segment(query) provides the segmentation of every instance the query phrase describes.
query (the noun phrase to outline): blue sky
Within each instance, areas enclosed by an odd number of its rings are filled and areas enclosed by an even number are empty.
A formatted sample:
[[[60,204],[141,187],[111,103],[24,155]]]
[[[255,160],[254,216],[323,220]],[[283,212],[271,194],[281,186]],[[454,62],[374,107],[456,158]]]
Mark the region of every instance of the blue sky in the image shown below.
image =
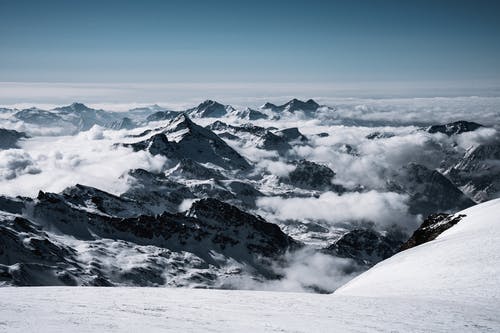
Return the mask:
[[[372,81],[500,81],[500,1],[439,1],[392,1],[388,0],[310,1],[111,1],[52,1],[0,0],[0,81],[45,82],[310,82],[316,83]]]

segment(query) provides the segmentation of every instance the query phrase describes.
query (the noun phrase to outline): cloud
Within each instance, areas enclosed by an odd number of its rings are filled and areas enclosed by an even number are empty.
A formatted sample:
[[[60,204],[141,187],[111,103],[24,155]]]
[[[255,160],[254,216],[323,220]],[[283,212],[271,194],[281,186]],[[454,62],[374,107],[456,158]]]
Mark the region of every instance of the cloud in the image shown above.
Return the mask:
[[[78,183],[98,188],[118,195],[128,189],[127,177],[121,177],[131,169],[140,168],[157,172],[161,172],[167,158],[158,155],[153,157],[149,152],[143,151],[133,152],[132,149],[114,145],[114,143],[122,141],[124,133],[116,131],[106,131],[101,128],[93,127],[92,129],[74,136],[50,137],[37,137],[25,140],[22,144],[23,149],[15,150],[0,151],[0,182],[1,194],[31,196],[36,196],[39,190],[54,192],[59,192],[68,187]]]
[[[8,150],[0,151],[0,183],[2,182],[9,181],[17,177],[24,175],[35,175],[40,173],[41,171],[28,153],[18,149],[12,149]]]
[[[379,192],[372,190],[367,192],[352,192],[341,195],[333,192],[326,192],[317,197],[300,198],[262,197],[257,200],[257,206],[260,210],[259,213],[264,216],[283,221],[290,220],[319,220],[331,225],[344,222],[353,222],[358,221],[375,222],[381,227],[386,227],[395,224],[400,225],[413,220],[408,214],[406,202],[408,198],[404,195],[391,192]]]
[[[238,289],[276,291],[299,292],[332,292],[339,287],[360,273],[356,264],[351,259],[339,258],[321,253],[314,249],[308,247],[297,251],[287,253],[280,264],[275,263],[273,267],[274,273],[282,278],[271,280],[258,280],[250,274],[244,272],[241,275],[224,278],[222,287]]]

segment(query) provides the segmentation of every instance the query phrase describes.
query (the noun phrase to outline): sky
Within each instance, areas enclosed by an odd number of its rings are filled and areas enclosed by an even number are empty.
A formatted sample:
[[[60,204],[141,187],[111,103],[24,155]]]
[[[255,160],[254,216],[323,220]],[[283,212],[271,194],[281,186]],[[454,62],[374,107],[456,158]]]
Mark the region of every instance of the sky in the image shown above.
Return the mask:
[[[72,0],[58,1],[0,0],[0,82],[133,83],[173,83],[177,82],[203,84],[218,82],[245,84],[250,83],[320,84],[371,82],[462,82],[464,86],[481,84],[487,86],[496,85],[500,77],[500,1],[422,0],[416,1],[369,0],[331,1],[259,1],[165,1],[155,0],[133,1],[80,1]]]

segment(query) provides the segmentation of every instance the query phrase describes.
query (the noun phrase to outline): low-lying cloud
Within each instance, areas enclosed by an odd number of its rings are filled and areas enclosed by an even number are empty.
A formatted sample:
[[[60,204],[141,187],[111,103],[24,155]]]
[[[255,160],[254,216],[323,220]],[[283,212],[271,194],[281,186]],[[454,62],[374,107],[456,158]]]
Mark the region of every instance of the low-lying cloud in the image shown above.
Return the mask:
[[[342,195],[332,192],[325,192],[318,197],[300,198],[262,197],[257,200],[257,205],[260,210],[262,215],[280,219],[281,220],[320,220],[328,224],[333,225],[338,223],[358,221],[375,222],[382,226],[388,226],[411,220],[407,212],[407,207],[406,203],[408,196],[391,192],[379,192],[372,190],[367,192],[356,192],[346,193]]]

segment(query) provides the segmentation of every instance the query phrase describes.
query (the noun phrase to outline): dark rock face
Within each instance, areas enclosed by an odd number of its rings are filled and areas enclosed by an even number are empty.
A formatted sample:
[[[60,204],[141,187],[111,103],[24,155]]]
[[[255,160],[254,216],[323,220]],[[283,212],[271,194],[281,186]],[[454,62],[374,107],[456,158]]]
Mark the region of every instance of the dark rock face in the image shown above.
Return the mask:
[[[469,207],[476,204],[470,199],[449,180],[436,170],[431,170],[424,166],[414,163],[410,163],[400,170],[392,178],[388,184],[388,189],[396,192],[410,195],[409,202],[409,212],[412,214],[420,214],[427,216],[437,211],[458,211]]]
[[[185,251],[193,253],[204,260],[212,264],[216,264],[210,256],[211,250],[241,262],[245,262],[259,270],[266,272],[270,267],[266,267],[265,263],[261,262],[261,258],[272,258],[300,245],[282,232],[278,226],[267,222],[260,217],[246,213],[235,207],[214,199],[203,199],[194,203],[188,213],[164,213],[160,215],[152,216],[143,215],[129,218],[122,218],[98,214],[79,208],[61,196],[48,193],[40,193],[32,215],[44,225],[67,235],[71,235],[79,239],[90,240],[99,237],[120,240],[146,246],[151,245],[178,252]]]
[[[258,145],[259,148],[267,150],[273,150],[277,151],[281,154],[285,153],[293,147],[288,143],[288,141],[285,137],[277,135],[269,131],[265,131],[267,132],[262,136],[260,141]]]
[[[160,121],[167,120],[171,120],[179,116],[180,112],[168,110],[166,111],[159,111],[152,114],[147,117],[146,120],[147,122]]]
[[[215,101],[211,100],[206,100],[194,108],[188,110],[185,112],[191,116],[191,117],[196,118],[215,117],[213,118],[221,117],[225,116],[228,112],[228,108],[231,108],[223,105]]]
[[[384,132],[380,132],[376,131],[376,132],[371,133],[366,136],[367,139],[371,140],[387,138],[390,138],[395,136],[395,134],[393,133]]]
[[[215,169],[207,168],[191,159],[186,158],[180,160],[178,164],[172,172],[171,175],[181,176],[186,179],[206,179],[204,180],[212,179],[221,180],[226,178],[221,172]]]
[[[284,138],[288,141],[294,141],[296,140],[302,142],[306,142],[308,141],[307,137],[302,134],[296,127],[292,127],[294,128],[289,128],[281,130],[275,132],[275,134]]]
[[[302,188],[318,190],[335,189],[340,190],[334,185],[331,182],[335,175],[335,172],[328,167],[317,163],[305,160],[300,160],[293,163],[296,165],[296,169],[289,173],[288,177],[282,178],[281,181],[295,185]]]
[[[135,128],[137,125],[129,118],[127,117],[123,117],[122,120],[114,122],[112,122],[109,126],[109,128],[116,130],[120,130],[127,129],[127,130]]]
[[[53,239],[38,226],[23,218],[3,215],[0,214],[0,283],[8,283],[20,286],[31,285],[76,285],[76,276],[84,275],[83,269],[73,262],[75,251],[69,247]]]
[[[259,111],[249,108],[236,112],[236,116],[241,119],[245,119],[251,121],[262,119],[267,119],[268,117],[267,115]]]
[[[448,136],[459,134],[476,130],[479,128],[484,127],[483,125],[474,122],[462,121],[457,121],[451,123],[440,125],[434,125],[427,128],[427,132],[432,133],[442,133]]]
[[[402,243],[401,239],[401,235],[395,234],[383,235],[376,231],[368,229],[355,229],[345,234],[333,244],[326,248],[324,252],[340,257],[353,259],[360,265],[370,267],[381,261],[386,259],[395,254]]]
[[[293,99],[283,105],[277,106],[271,103],[266,103],[261,109],[268,109],[276,112],[280,112],[287,111],[292,113],[297,111],[312,112],[316,111],[320,106],[319,104],[314,101],[315,100],[310,99],[305,102],[297,99]]]
[[[495,143],[481,145],[471,148],[459,162],[448,170],[445,174],[453,183],[462,188],[477,202],[484,202],[497,196],[500,192],[500,144]]]
[[[22,213],[25,208],[25,201],[29,201],[32,199],[17,197],[19,198],[14,198],[3,196],[0,195],[0,211],[7,212],[13,214],[22,214]]]
[[[438,237],[441,233],[450,228],[462,220],[466,215],[462,214],[457,215],[453,215],[441,213],[435,213],[437,214],[432,214],[426,218],[422,224],[404,244],[400,247],[399,251],[403,251],[422,244],[431,241]]]
[[[18,141],[23,138],[28,138],[28,137],[25,133],[16,131],[15,130],[11,130],[0,128],[0,149],[3,149],[18,148]]]
[[[125,144],[125,146],[130,146],[136,151],[147,149],[151,154],[156,155],[160,154],[170,159],[179,161],[183,159],[190,159],[199,163],[210,163],[226,169],[248,169],[250,166],[247,161],[213,132],[194,123],[184,113],[172,121],[163,129],[162,133],[155,134],[151,138],[132,144]],[[168,135],[175,136],[175,141],[169,141]]]
[[[187,187],[166,177],[164,174],[155,174],[142,169],[130,170],[129,175],[133,178],[130,182],[130,188],[119,197],[123,199],[127,199],[139,204],[139,212],[144,215],[153,214],[160,214],[164,212],[177,212],[179,205],[186,199],[192,199],[196,198],[195,194]]]
[[[237,237],[227,234],[215,236],[214,240],[227,240],[234,239],[230,243],[248,242],[247,249],[252,252],[256,252],[261,255],[268,257],[284,254],[288,250],[299,248],[300,244],[284,233],[281,230],[277,225],[267,222],[259,216],[255,216],[242,211],[235,207],[214,199],[204,199],[194,203],[191,208],[187,213],[188,216],[194,216],[211,228],[235,235]],[[244,237],[238,237],[240,233]]]

